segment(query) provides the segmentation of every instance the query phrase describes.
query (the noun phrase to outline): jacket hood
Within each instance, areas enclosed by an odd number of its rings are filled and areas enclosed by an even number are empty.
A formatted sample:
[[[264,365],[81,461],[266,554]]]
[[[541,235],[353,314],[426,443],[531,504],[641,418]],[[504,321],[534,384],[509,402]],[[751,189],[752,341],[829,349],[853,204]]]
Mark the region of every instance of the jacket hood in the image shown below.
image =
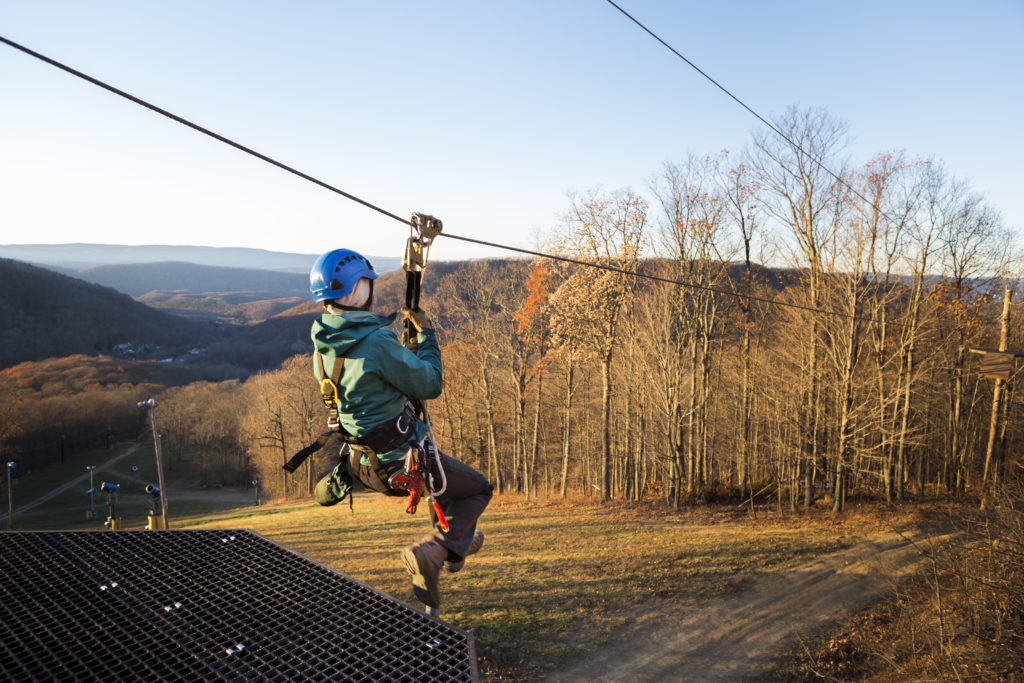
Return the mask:
[[[346,311],[339,314],[323,313],[313,323],[311,334],[315,350],[325,355],[334,356],[347,354],[355,345],[380,328],[390,326],[398,314],[383,314],[366,311]]]

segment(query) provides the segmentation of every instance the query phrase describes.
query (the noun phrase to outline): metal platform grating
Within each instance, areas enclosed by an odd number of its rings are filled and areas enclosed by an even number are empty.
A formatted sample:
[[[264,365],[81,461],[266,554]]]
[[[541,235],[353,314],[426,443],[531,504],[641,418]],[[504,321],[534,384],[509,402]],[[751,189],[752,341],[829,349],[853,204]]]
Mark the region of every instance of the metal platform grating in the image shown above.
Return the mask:
[[[470,681],[479,679],[472,636],[347,576],[248,530],[168,530],[164,531],[0,532],[0,680],[123,680],[204,681],[215,679],[285,681]]]

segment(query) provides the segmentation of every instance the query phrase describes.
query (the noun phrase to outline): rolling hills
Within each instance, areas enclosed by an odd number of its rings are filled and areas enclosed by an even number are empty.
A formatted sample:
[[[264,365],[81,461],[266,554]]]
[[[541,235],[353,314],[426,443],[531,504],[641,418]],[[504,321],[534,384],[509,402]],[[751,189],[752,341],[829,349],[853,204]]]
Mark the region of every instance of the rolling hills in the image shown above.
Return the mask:
[[[135,298],[154,292],[185,292],[195,294],[214,292],[256,292],[266,294],[266,298],[287,297],[304,297],[308,295],[308,275],[304,273],[290,273],[247,268],[215,266],[173,261],[95,266],[78,270],[75,276],[92,283],[110,287]]]
[[[113,264],[131,264],[173,261],[185,262],[202,265],[251,268],[296,273],[307,272],[316,255],[308,255],[269,251],[259,249],[158,245],[118,245],[74,243],[70,244],[16,244],[0,245],[0,257],[8,258],[73,270]]]
[[[308,270],[317,256],[243,248],[223,248],[157,245],[137,246],[87,244],[64,244],[60,245],[0,245],[0,256],[29,262],[57,272],[117,290],[157,309],[196,320],[245,325],[263,322],[308,300]],[[371,257],[379,272],[386,273],[400,267],[400,258]]]
[[[79,353],[90,354],[111,353],[118,349],[135,354],[170,353],[209,343],[219,337],[219,331],[212,326],[160,312],[112,289],[16,261],[4,259],[0,261],[0,315],[5,323],[0,331],[0,368],[24,361]]]
[[[124,358],[170,362],[190,367],[194,378],[222,379],[247,375],[253,371],[278,365],[285,357],[308,349],[310,324],[315,313],[299,311],[251,325],[232,325],[190,319],[158,310],[113,289],[17,261],[0,258],[0,316],[6,322],[0,330],[0,369],[20,363],[74,355],[109,355]]]

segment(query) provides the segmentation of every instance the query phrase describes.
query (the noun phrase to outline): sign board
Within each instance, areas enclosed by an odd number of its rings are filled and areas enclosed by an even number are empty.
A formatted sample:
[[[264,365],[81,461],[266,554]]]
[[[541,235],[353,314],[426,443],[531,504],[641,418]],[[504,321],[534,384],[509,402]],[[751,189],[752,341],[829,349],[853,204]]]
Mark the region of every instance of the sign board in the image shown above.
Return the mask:
[[[981,357],[978,372],[981,377],[986,377],[1005,380],[1009,379],[1013,371],[1015,363],[1015,354],[1011,352],[989,352],[984,353]]]

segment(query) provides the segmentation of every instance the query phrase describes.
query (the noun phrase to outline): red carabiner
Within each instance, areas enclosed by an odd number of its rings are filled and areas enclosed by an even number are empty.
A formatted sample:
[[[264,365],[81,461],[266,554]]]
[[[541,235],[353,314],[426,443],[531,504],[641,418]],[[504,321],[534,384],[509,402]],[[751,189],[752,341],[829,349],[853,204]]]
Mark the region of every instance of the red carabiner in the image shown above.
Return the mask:
[[[431,497],[431,503],[437,519],[438,526],[445,532],[449,532],[449,526],[442,510],[437,501]]]

